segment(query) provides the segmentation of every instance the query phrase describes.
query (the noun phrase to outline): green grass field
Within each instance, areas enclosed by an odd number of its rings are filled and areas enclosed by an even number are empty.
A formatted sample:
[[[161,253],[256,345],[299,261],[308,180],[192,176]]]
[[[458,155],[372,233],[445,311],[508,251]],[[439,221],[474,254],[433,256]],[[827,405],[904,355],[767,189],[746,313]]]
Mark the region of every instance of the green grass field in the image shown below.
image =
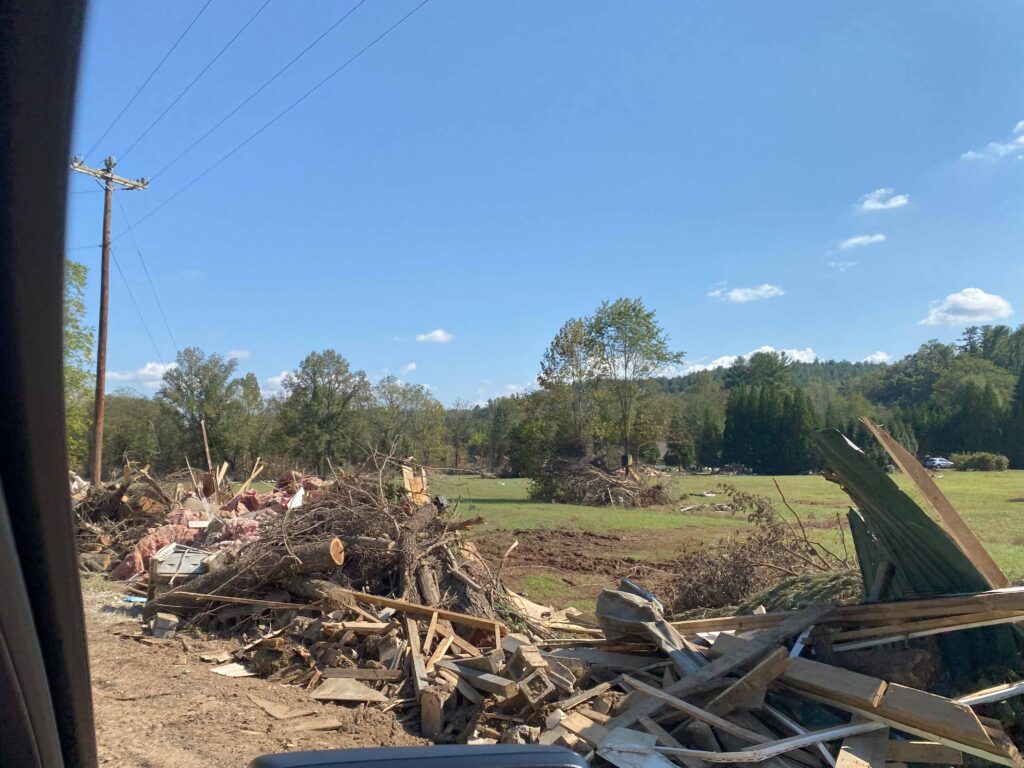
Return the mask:
[[[459,501],[459,514],[463,517],[483,516],[487,522],[475,530],[476,537],[494,531],[552,528],[601,532],[666,532],[665,546],[679,546],[679,541],[713,542],[746,522],[727,513],[698,514],[678,511],[687,506],[726,500],[717,485],[725,482],[742,491],[759,494],[781,502],[772,477],[681,475],[668,478],[672,504],[643,510],[592,507],[531,502],[527,499],[528,479],[490,479],[460,476],[439,476],[431,479],[432,491]],[[971,472],[949,472],[936,477],[938,484],[988,548],[995,560],[1013,580],[1024,578],[1024,470],[995,473]],[[838,486],[818,476],[787,476],[776,478],[787,500],[806,522],[813,524],[822,541],[838,546],[836,515],[844,515],[850,502]],[[654,543],[651,552],[631,552],[633,557],[663,557],[672,554]],[[920,498],[905,477],[896,474],[895,481],[920,503]],[[715,498],[691,495],[708,491],[718,494]]]

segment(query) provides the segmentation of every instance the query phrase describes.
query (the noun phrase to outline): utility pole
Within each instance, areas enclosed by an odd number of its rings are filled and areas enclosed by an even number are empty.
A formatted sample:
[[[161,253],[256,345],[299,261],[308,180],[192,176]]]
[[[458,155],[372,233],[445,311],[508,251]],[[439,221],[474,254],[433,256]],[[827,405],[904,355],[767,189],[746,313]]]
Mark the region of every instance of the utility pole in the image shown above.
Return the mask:
[[[102,238],[100,315],[98,329],[93,458],[92,481],[97,484],[102,483],[102,462],[105,397],[105,385],[109,283],[109,261],[111,237],[111,219],[112,197],[115,186],[128,190],[146,189],[148,182],[145,178],[133,180],[118,176],[112,172],[116,164],[114,157],[110,156],[105,159],[103,170],[86,166],[82,160],[76,157],[71,164],[71,169],[102,181],[104,189],[104,206]]]

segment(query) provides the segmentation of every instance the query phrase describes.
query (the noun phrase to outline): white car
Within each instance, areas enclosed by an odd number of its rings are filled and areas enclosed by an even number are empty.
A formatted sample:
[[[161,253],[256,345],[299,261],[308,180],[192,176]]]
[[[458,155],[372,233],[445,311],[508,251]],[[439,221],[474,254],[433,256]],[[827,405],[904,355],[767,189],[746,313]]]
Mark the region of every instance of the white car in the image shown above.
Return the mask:
[[[948,469],[952,468],[956,465],[947,459],[942,457],[929,457],[924,461],[924,466],[929,469]]]

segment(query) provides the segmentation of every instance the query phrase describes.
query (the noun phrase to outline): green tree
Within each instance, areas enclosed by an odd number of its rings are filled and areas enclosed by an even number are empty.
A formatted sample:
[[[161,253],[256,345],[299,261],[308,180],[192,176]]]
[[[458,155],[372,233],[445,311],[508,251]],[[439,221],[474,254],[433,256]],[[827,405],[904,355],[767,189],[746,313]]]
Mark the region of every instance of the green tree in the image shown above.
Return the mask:
[[[776,387],[787,388],[793,385],[793,378],[791,368],[791,362],[784,353],[769,351],[754,352],[748,359],[741,357],[726,371],[726,385],[730,388],[737,386],[768,387]]]
[[[463,400],[456,400],[450,408],[446,410],[444,419],[445,433],[447,441],[452,450],[454,468],[460,468],[462,459],[468,451],[470,443],[474,436],[475,427],[473,414],[470,404]]]
[[[1018,378],[1006,423],[1004,427],[1003,447],[1012,467],[1017,468],[1024,468],[1024,371],[1022,371]]]
[[[698,442],[696,448],[696,461],[702,467],[716,467],[720,465],[721,461],[723,434],[718,419],[714,417],[708,408],[702,417]]]
[[[107,395],[105,410],[104,448],[105,473],[119,466],[125,457],[150,465],[157,471],[162,472],[177,469],[182,465],[181,451],[184,435],[172,412],[155,399],[142,396],[130,389],[123,388]]]
[[[91,354],[94,344],[93,330],[85,321],[85,303],[84,296],[87,279],[87,267],[77,262],[66,259],[64,273],[63,362],[66,430],[69,465],[78,472],[84,471],[89,455],[89,442],[92,423],[91,405],[93,400],[94,378]]]
[[[641,300],[620,298],[614,302],[603,302],[594,315],[586,323],[590,355],[600,382],[612,392],[615,405],[619,440],[625,454],[629,455],[633,447],[633,428],[637,405],[647,394],[649,381],[668,366],[682,362],[684,353],[671,351],[667,335],[657,322],[654,311],[648,311]]]
[[[176,359],[177,365],[165,372],[157,397],[176,419],[183,435],[182,449],[194,466],[205,465],[205,452],[202,439],[201,421],[205,420],[211,456],[215,462],[236,456],[243,412],[242,391],[242,379],[234,377],[237,361],[218,354],[205,355],[198,347],[189,347],[179,352]]]
[[[280,408],[280,428],[283,440],[291,455],[324,474],[329,468],[328,461],[343,457],[353,459],[361,432],[357,408],[367,405],[370,395],[370,388],[365,373],[360,370],[352,371],[347,360],[332,348],[320,352],[311,352],[300,364],[297,370],[283,379],[284,398]]]
[[[368,411],[370,444],[377,450],[383,453],[394,452],[402,457],[412,455],[425,464],[431,464],[442,451],[444,409],[424,386],[402,382],[393,375],[382,378],[372,389],[373,401]]]
[[[564,401],[569,412],[571,424],[571,441],[565,452],[570,455],[585,456],[588,452],[593,404],[592,393],[595,370],[594,360],[589,350],[587,321],[572,317],[561,327],[542,358],[538,382],[554,396]]]
[[[667,438],[667,450],[665,456],[665,463],[670,466],[688,467],[696,461],[697,449],[695,442],[690,432],[689,427],[681,414],[677,412],[673,415],[669,424]]]

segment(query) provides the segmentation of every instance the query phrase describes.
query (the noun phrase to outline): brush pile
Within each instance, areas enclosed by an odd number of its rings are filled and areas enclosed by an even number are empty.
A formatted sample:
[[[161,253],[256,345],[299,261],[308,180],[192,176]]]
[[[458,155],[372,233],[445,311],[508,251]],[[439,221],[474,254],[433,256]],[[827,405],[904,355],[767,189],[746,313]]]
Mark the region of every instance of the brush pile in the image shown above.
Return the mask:
[[[632,468],[611,472],[587,460],[554,459],[546,462],[532,480],[530,494],[532,500],[592,506],[607,506],[640,508],[669,503],[669,499],[664,485],[646,481]]]

